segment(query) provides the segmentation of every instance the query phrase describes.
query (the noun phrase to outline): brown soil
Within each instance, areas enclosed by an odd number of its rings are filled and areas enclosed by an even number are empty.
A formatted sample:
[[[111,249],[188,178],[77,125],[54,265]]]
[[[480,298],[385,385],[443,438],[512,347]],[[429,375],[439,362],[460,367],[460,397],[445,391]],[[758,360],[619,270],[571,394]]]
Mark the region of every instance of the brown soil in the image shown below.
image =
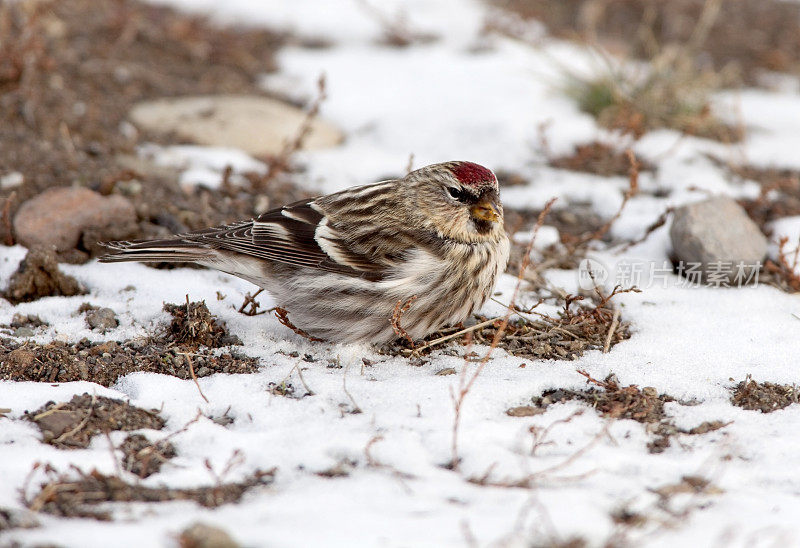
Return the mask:
[[[602,349],[611,321],[611,311],[606,309],[602,313],[604,317],[600,322],[587,320],[572,324],[563,318],[542,317],[542,321],[515,320],[510,322],[497,347],[516,357],[535,359],[574,360],[588,351]],[[494,339],[497,329],[497,325],[491,325],[476,332],[474,340],[482,344],[490,345]],[[628,322],[622,322],[611,337],[610,348],[631,336]]]
[[[648,425],[648,431],[653,436],[648,444],[648,450],[652,453],[661,453],[671,445],[671,438],[677,434],[692,435],[700,435],[723,428],[729,424],[721,421],[706,421],[691,429],[681,429],[675,426],[664,411],[664,403],[678,401],[669,395],[661,394],[653,387],[640,388],[635,385],[622,386],[615,375],[611,374],[602,381],[594,379],[585,372],[578,371],[587,378],[587,383],[595,385],[582,390],[562,389],[545,390],[541,396],[532,398],[532,404],[530,410],[522,411],[520,407],[515,408],[511,416],[523,416],[541,413],[553,404],[573,400],[583,401],[603,416],[618,419],[630,419]]]
[[[525,18],[533,18],[544,22],[553,34],[563,37],[601,43],[609,49],[646,59],[653,55],[654,40],[659,47],[687,44],[707,0],[675,0],[667,2],[655,2],[647,0],[564,0],[557,2],[542,0],[493,0],[496,5],[513,11]],[[710,29],[707,38],[697,52],[697,65],[711,65],[717,71],[730,64],[736,67],[744,83],[755,84],[763,71],[779,71],[800,75],[800,5],[776,0],[727,0],[720,3],[720,12]],[[636,32],[641,26],[647,27],[648,32]]]
[[[173,315],[173,321],[155,338],[97,343],[86,339],[70,344],[60,341],[41,344],[30,342],[22,343],[13,339],[0,339],[0,380],[51,382],[67,382],[79,380],[88,380],[104,386],[112,386],[121,376],[138,371],[161,373],[184,379],[192,378],[191,367],[198,378],[218,373],[253,373],[259,368],[257,359],[233,353],[219,353],[212,350],[242,343],[237,337],[229,333],[225,325],[214,318],[203,302],[192,302],[185,305],[164,305]]]
[[[511,317],[501,337],[495,346],[513,356],[532,359],[574,360],[589,350],[603,349],[613,322],[614,311],[609,307],[610,300],[624,289],[608,295],[594,295],[584,303],[584,297],[569,296],[562,300],[564,308],[557,317],[535,314],[534,310],[515,310],[539,320],[529,319],[516,314]],[[444,348],[447,353],[447,348],[456,344],[466,346],[473,344],[492,345],[503,322],[502,318],[496,318],[494,322],[453,339],[442,345],[419,349],[426,343],[454,333],[461,328],[449,327],[428,336],[414,345],[401,338],[382,348],[381,352],[393,355],[419,356]],[[631,337],[630,324],[619,320],[609,341],[609,348]],[[478,322],[488,321],[486,317],[476,316]]]
[[[625,151],[620,151],[609,145],[598,141],[575,146],[573,153],[549,159],[549,165],[556,168],[589,173],[604,176],[628,176],[631,167],[631,163]],[[656,168],[648,162],[637,156],[638,171],[652,171]]]
[[[186,303],[181,305],[169,304],[164,304],[164,310],[172,315],[172,320],[167,329],[166,338],[176,344],[193,349],[203,346],[210,348],[216,348],[233,345],[241,345],[239,338],[229,333],[224,323],[217,320],[210,313],[204,301],[198,302],[189,302],[187,295]]]
[[[583,401],[596,410],[602,415],[620,419],[629,419],[644,423],[654,423],[665,420],[664,403],[675,401],[673,397],[663,394],[659,395],[657,390],[652,387],[646,387],[642,389],[635,385],[622,386],[613,375],[609,375],[604,381],[596,381],[598,388],[593,386],[582,390],[560,389],[546,390],[541,396],[533,398],[533,407],[545,409],[552,404],[573,400]]]
[[[212,350],[241,343],[239,338],[229,333],[224,323],[218,321],[209,312],[204,302],[188,302],[184,305],[166,304],[165,309],[173,314],[172,322],[158,336],[145,340],[141,339],[96,343],[86,339],[70,344],[60,341],[41,344],[28,341],[23,344],[14,339],[0,339],[0,380],[51,382],[92,381],[104,386],[112,386],[120,377],[136,371],[165,374],[182,379],[192,379],[192,368],[196,377],[206,377],[215,373],[252,373],[258,369],[258,359],[234,353],[219,353]]]
[[[0,3],[0,142],[15,144],[0,148],[0,164],[8,171],[17,171],[25,177],[22,186],[0,190],[0,242],[11,243],[10,221],[21,202],[50,187],[76,184],[96,190],[103,194],[122,193],[134,203],[139,221],[138,237],[157,237],[253,217],[256,200],[250,190],[227,184],[216,190],[197,188],[185,190],[177,184],[177,173],[152,166],[136,157],[136,146],[146,141],[175,142],[170,136],[147,135],[125,122],[129,110],[138,101],[170,96],[223,93],[264,94],[257,83],[260,75],[273,69],[273,54],[283,41],[283,37],[267,30],[217,27],[202,19],[134,0],[47,0],[39,2]],[[250,175],[262,196],[275,206],[308,196],[285,179],[271,181],[265,186],[257,174]],[[79,261],[102,251],[96,244],[103,234],[83,234]]]
[[[119,448],[123,454],[122,466],[124,470],[132,473],[141,478],[145,478],[160,471],[161,466],[176,455],[175,447],[168,441],[151,442],[144,436],[140,434],[130,434],[123,442]]]
[[[761,168],[750,166],[728,166],[729,171],[733,177],[742,180],[751,180],[761,184],[761,194],[756,200],[741,200],[741,204],[746,210],[749,216],[767,233],[766,225],[770,222],[783,217],[800,215],[800,171],[787,169],[767,168]]]
[[[119,342],[92,343],[86,339],[70,344],[60,341],[43,344],[28,342],[24,344],[14,339],[0,339],[0,380],[30,381],[56,383],[86,380],[108,387],[116,383],[119,378],[132,372],[150,372],[164,374],[186,380],[191,378],[188,358],[185,352],[172,344],[157,340],[130,340]],[[257,359],[232,353],[213,353],[202,349],[191,354],[192,365],[197,377],[203,377],[218,373],[238,374],[255,372],[258,368]]]
[[[581,240],[596,232],[607,222],[592,209],[591,203],[572,202],[552,210],[545,219],[545,224],[557,228],[563,244],[571,244]],[[542,210],[528,209],[523,210],[508,208],[504,212],[506,229],[510,234],[517,231],[531,230],[535,224]],[[611,239],[606,235],[602,240],[607,242]]]
[[[143,409],[130,405],[130,403],[101,396],[95,396],[85,393],[74,397],[68,402],[57,403],[49,402],[38,410],[24,414],[27,419],[35,423],[42,433],[43,441],[62,449],[84,448],[88,447],[94,435],[120,430],[129,431],[144,429],[162,429],[165,422],[156,412]]]
[[[223,483],[219,481],[215,486],[191,488],[146,487],[140,484],[131,484],[118,477],[105,475],[95,470],[87,474],[76,470],[72,475],[60,474],[50,469],[50,480],[40,485],[40,490],[31,498],[24,501],[31,510],[63,517],[93,518],[98,520],[107,521],[112,520],[112,513],[105,504],[112,502],[164,502],[180,500],[194,501],[204,507],[213,508],[225,504],[238,502],[246,492],[256,487],[271,484],[274,478],[275,470],[257,471],[240,482]],[[104,508],[98,508],[102,504]]]
[[[549,268],[570,269],[577,268],[586,251],[585,244],[594,241],[591,237],[603,227],[606,221],[592,209],[591,204],[574,202],[550,211],[545,221],[546,225],[553,226],[559,231],[560,245],[554,245],[542,250],[543,260],[530,266],[529,273]],[[505,208],[505,230],[510,234],[520,231],[531,230],[535,225],[541,210],[518,210]],[[507,272],[518,273],[528,242],[512,241],[510,257]],[[611,243],[612,239],[607,232],[598,240],[605,243]]]
[[[757,382],[748,376],[745,380],[737,384],[733,389],[731,400],[732,404],[747,410],[758,410],[764,413],[769,413],[786,407],[792,404],[800,403],[800,393],[795,385],[783,385],[767,382]]]
[[[86,293],[86,289],[74,278],[64,274],[59,270],[56,257],[52,252],[41,250],[30,250],[20,263],[18,269],[11,277],[8,285],[3,292],[2,296],[14,304],[36,300],[42,297],[51,296],[72,296]]]

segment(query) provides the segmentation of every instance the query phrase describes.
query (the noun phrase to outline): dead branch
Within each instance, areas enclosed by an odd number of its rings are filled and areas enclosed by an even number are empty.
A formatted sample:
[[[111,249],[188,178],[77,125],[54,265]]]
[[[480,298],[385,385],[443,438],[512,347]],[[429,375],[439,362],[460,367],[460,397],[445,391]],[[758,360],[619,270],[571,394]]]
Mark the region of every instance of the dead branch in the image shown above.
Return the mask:
[[[530,263],[531,251],[540,227],[544,224],[544,220],[557,199],[552,197],[546,204],[538,217],[521,263],[516,285],[510,301],[508,309],[504,316],[487,352],[479,362],[471,376],[467,380],[466,373],[468,363],[465,358],[465,364],[459,379],[458,393],[451,388],[450,396],[454,407],[454,423],[452,432],[451,451],[452,452],[450,466],[452,470],[457,470],[459,462],[458,453],[458,436],[462,407],[466,397],[489,360],[494,350],[498,345],[505,333],[527,268]]]
[[[248,292],[245,296],[243,302],[237,311],[248,316],[254,316],[267,313],[270,310],[258,311],[260,304],[254,299],[265,290],[261,288],[252,295]]]
[[[208,399],[203,393],[193,367],[193,361],[188,353],[183,352],[183,355],[188,362],[189,370],[191,377],[197,388],[199,393],[206,403],[210,403]],[[188,305],[187,308],[188,311]]]
[[[5,231],[5,245],[10,246],[14,245],[13,230],[11,220],[11,203],[15,200],[17,193],[16,191],[12,191],[5,201],[2,211],[2,220]]]
[[[613,315],[611,324],[609,328],[607,336],[604,343],[603,349],[603,353],[608,353],[611,341],[615,331],[619,323],[620,311],[619,307],[615,307]]]
[[[325,73],[319,76],[317,83],[317,96],[310,105],[303,120],[293,136],[286,140],[281,150],[278,154],[267,159],[267,171],[263,176],[251,178],[251,184],[254,190],[259,190],[265,188],[279,176],[292,171],[292,158],[303,146],[308,136],[312,133],[313,124],[319,113],[323,103],[327,98]]]
[[[398,300],[394,308],[390,323],[396,335],[403,338],[408,341],[413,350],[416,347],[412,338],[405,329],[403,329],[400,323],[403,314],[408,311],[412,304],[417,299],[417,295],[414,295],[404,302]]]
[[[93,393],[88,412],[86,416],[76,427],[69,431],[64,433],[52,441],[53,445],[60,443],[76,434],[85,427],[88,423],[93,414],[95,402],[96,403],[96,393]]]
[[[625,193],[621,204],[616,213],[603,225],[599,229],[585,237],[580,241],[578,245],[583,245],[591,241],[596,241],[602,239],[621,215],[629,200],[638,193],[639,188],[638,183],[639,171],[640,165],[631,148],[625,151],[630,164],[629,173],[629,186]]]
[[[288,318],[288,311],[280,307],[275,307],[274,313],[279,322],[299,335],[313,342],[320,342],[324,339],[314,337],[305,331],[293,325]]]

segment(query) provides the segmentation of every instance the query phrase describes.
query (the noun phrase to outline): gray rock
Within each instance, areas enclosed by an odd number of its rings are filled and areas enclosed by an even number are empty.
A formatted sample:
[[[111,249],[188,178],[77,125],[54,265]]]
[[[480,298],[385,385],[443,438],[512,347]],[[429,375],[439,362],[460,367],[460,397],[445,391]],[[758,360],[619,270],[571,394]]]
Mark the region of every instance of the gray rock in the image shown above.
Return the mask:
[[[105,196],[84,187],[61,187],[49,189],[23,203],[14,218],[14,229],[18,242],[29,248],[38,247],[64,252],[71,250],[76,247],[85,233],[91,232],[98,235],[106,231],[118,237],[122,234],[135,230],[136,214],[134,207],[129,200],[119,195]]]
[[[104,332],[115,328],[120,324],[113,310],[109,308],[100,308],[95,310],[90,310],[86,312],[86,321],[91,329]]]
[[[42,321],[38,315],[28,315],[19,313],[15,313],[12,319],[10,326],[13,328],[26,327],[35,328],[48,325],[47,322]]]
[[[711,282],[722,280],[730,281],[741,275],[749,276],[762,262],[767,252],[768,241],[757,225],[750,219],[744,209],[731,198],[723,196],[717,196],[706,200],[684,206],[675,210],[670,231],[670,236],[675,257],[679,262],[679,268],[687,268],[691,265],[699,265],[696,271],[701,274],[704,281]],[[686,276],[691,277],[687,270]]]
[[[224,530],[220,528],[202,523],[198,522],[191,525],[182,531],[179,536],[179,544],[182,546],[190,546],[198,548],[238,548],[240,545]]]
[[[234,147],[253,155],[274,155],[280,153],[286,140],[292,138],[306,118],[306,112],[291,105],[271,98],[256,96],[221,95],[172,98],[144,102],[137,105],[130,112],[130,119],[141,128],[160,133],[171,133],[201,145]],[[335,146],[344,139],[339,129],[316,117],[311,126],[311,131],[303,143],[303,149],[319,149]]]
[[[19,327],[13,331],[15,337],[20,338],[26,338],[34,336],[35,333],[33,329],[29,327]]]

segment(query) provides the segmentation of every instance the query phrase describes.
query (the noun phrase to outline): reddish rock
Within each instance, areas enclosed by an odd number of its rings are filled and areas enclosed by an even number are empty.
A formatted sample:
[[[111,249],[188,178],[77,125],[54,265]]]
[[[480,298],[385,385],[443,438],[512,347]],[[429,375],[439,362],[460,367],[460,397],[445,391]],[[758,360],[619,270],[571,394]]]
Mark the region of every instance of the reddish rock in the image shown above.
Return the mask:
[[[83,187],[61,187],[49,189],[22,204],[14,219],[13,225],[17,241],[28,248],[39,247],[64,252],[74,249],[79,243],[84,233],[102,234],[106,233],[118,238],[135,230],[136,216],[134,206],[125,198],[119,195],[105,196]]]

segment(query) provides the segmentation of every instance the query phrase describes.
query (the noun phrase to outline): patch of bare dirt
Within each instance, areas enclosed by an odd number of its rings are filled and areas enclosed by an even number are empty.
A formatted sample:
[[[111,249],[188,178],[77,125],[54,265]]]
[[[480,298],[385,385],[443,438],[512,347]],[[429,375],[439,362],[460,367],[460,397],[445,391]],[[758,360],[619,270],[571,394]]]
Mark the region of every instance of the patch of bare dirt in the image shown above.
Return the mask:
[[[728,166],[729,174],[738,179],[755,181],[761,185],[761,191],[759,197],[753,200],[741,200],[740,204],[745,208],[749,216],[761,227],[763,231],[768,232],[766,225],[772,221],[784,217],[800,215],[800,171],[788,169],[770,168],[762,168],[751,166]]]
[[[602,44],[609,50],[647,59],[653,55],[655,48],[664,48],[688,43],[706,5],[707,0],[674,0],[667,2],[656,2],[645,0],[564,0],[557,2],[542,0],[493,0],[494,4],[528,18],[540,20],[557,36]],[[719,3],[719,12],[708,29],[706,38],[695,53],[697,65],[709,65],[717,71],[731,66],[736,69],[744,83],[755,84],[764,71],[777,71],[800,75],[800,5],[776,0],[726,0]]]
[[[174,137],[143,134],[125,120],[131,107],[139,101],[172,96],[228,93],[263,94],[258,78],[274,69],[274,54],[286,38],[271,31],[252,28],[226,28],[211,24],[208,20],[136,0],[46,0],[37,2],[0,4],[0,142],[14,144],[0,148],[0,165],[9,172],[19,172],[24,182],[14,188],[0,189],[0,242],[12,244],[11,221],[20,204],[51,186],[82,185],[104,194],[121,193],[134,203],[138,220],[138,238],[160,237],[255,216],[257,203],[275,206],[309,196],[285,178],[262,181],[263,175],[247,174],[249,188],[235,186],[226,179],[220,189],[181,188],[175,171],[155,167],[137,157],[136,148],[144,142],[174,143]],[[81,242],[83,258],[103,252],[96,244],[103,234],[85,234]]]
[[[193,501],[204,507],[211,508],[240,501],[245,493],[255,488],[271,484],[277,470],[257,471],[238,482],[218,483],[212,486],[192,488],[147,487],[138,483],[132,484],[118,477],[105,475],[95,470],[87,474],[74,468],[70,474],[60,473],[48,466],[48,481],[40,484],[38,492],[30,498],[26,497],[24,501],[29,510],[62,517],[91,518],[109,522],[112,518],[112,510],[108,508],[108,503],[130,502],[144,502]]]
[[[731,403],[746,410],[757,410],[763,413],[769,413],[786,407],[792,404],[800,403],[800,394],[796,385],[784,385],[767,382],[757,382],[749,376],[744,380],[738,383],[732,390]]]
[[[541,396],[534,397],[526,413],[533,415],[544,411],[552,404],[575,400],[584,402],[603,416],[618,419],[630,419],[645,424],[652,437],[647,449],[652,453],[660,453],[670,446],[672,437],[679,434],[690,435],[700,435],[723,428],[729,424],[721,421],[706,421],[691,429],[682,429],[675,426],[664,410],[664,404],[670,402],[685,404],[666,394],[661,394],[653,387],[640,388],[635,385],[623,386],[613,373],[600,382],[583,371],[579,371],[592,386],[581,390],[567,389],[553,389],[544,391]],[[510,416],[529,416],[518,411]]]
[[[589,173],[604,176],[628,176],[632,165],[626,151],[620,151],[608,144],[597,141],[587,143],[575,146],[572,153],[549,159],[549,165],[556,168]],[[639,171],[652,171],[656,168],[650,163],[637,156],[636,160]]]
[[[585,244],[594,240],[593,235],[601,233],[606,220],[596,213],[590,204],[574,202],[552,210],[549,214],[545,224],[555,227],[559,232],[560,243],[542,250],[542,261],[535,263],[531,266],[531,271],[545,270],[549,268],[570,269],[576,268],[585,255]],[[521,210],[505,208],[504,213],[506,230],[510,234],[520,231],[528,231],[532,229],[542,210],[532,209]],[[511,251],[507,271],[513,273],[518,272],[528,243],[512,240]],[[613,241],[606,231],[600,236],[599,241],[608,243]]]
[[[22,343],[13,339],[0,339],[0,380],[30,381],[56,383],[82,380],[89,381],[108,387],[116,383],[119,378],[129,373],[142,371],[164,374],[186,380],[191,378],[189,363],[190,358],[197,378],[219,373],[237,374],[254,372],[259,368],[257,359],[234,353],[214,353],[207,350],[183,350],[171,343],[157,340],[133,340],[98,343],[84,339],[76,343],[57,341],[45,344],[30,342]]]
[[[598,292],[587,299],[582,296],[567,296],[563,301],[563,310],[555,317],[535,313],[535,308],[526,310],[515,306],[512,316],[499,340],[494,342],[503,322],[503,318],[490,319],[476,315],[478,322],[473,328],[468,328],[459,335],[460,327],[448,327],[413,343],[403,339],[399,339],[381,349],[382,353],[418,357],[442,347],[435,343],[441,339],[450,345],[470,346],[474,343],[492,345],[520,358],[539,359],[574,360],[590,350],[607,350],[631,336],[629,323],[620,320],[609,303],[614,296],[631,290],[616,289],[607,295]]]
[[[59,269],[57,259],[52,252],[39,249],[35,249],[28,252],[10,279],[8,285],[3,292],[2,296],[14,304],[36,300],[42,297],[51,296],[72,296],[85,294],[86,290],[74,277],[63,274]]]
[[[13,339],[0,339],[0,380],[63,382],[86,380],[110,387],[122,376],[137,371],[160,373],[191,380],[193,371],[197,378],[219,373],[239,374],[256,372],[259,360],[233,352],[220,352],[215,349],[242,344],[238,337],[229,333],[225,325],[210,314],[204,302],[188,302],[183,305],[166,304],[164,308],[173,314],[172,322],[153,338],[98,343],[84,339],[75,343],[56,341],[45,344],[30,342],[21,343]]]
[[[166,339],[179,345],[194,349],[203,346],[210,348],[217,348],[226,346],[242,344],[238,337],[230,334],[225,324],[211,315],[204,301],[196,302],[189,302],[187,295],[186,303],[181,305],[169,304],[164,304],[164,310],[172,315],[172,320],[166,331]]]
[[[123,441],[119,448],[123,454],[122,465],[123,469],[141,478],[145,478],[160,471],[162,465],[177,455],[174,445],[165,439],[154,443],[149,441],[146,437],[140,434],[131,434]]]
[[[533,398],[533,406],[545,409],[550,405],[572,400],[583,401],[603,415],[621,419],[629,419],[644,423],[654,423],[665,419],[664,403],[675,401],[673,397],[663,394],[659,395],[657,390],[652,387],[645,387],[641,389],[635,385],[622,386],[614,375],[609,375],[604,381],[597,381],[587,377],[588,382],[595,384],[583,390],[560,389],[546,390],[541,396]]]
[[[96,396],[85,393],[74,397],[68,402],[49,402],[39,409],[25,414],[26,418],[35,423],[42,433],[43,442],[48,443],[62,449],[84,448],[88,447],[94,435],[118,430],[129,431],[144,429],[162,429],[165,422],[156,412],[143,409],[130,405],[130,403],[101,396]]]

